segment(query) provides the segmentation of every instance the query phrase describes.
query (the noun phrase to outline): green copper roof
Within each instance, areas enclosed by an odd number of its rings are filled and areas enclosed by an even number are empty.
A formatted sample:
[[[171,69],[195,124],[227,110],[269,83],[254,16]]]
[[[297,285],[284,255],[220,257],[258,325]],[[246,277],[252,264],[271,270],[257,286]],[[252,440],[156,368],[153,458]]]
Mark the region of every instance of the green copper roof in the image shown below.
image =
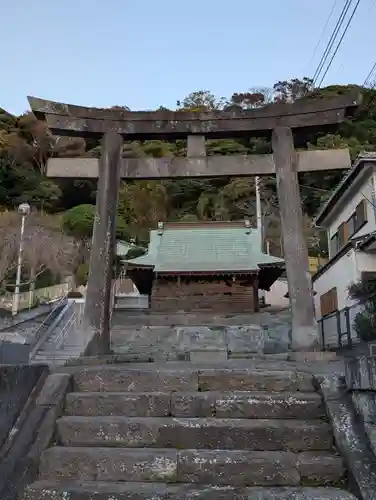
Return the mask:
[[[257,271],[261,265],[284,264],[282,259],[263,254],[260,249],[261,245],[260,232],[256,229],[248,229],[243,226],[230,224],[208,224],[206,228],[204,223],[201,227],[190,227],[188,222],[186,228],[182,223],[179,228],[166,226],[162,231],[155,230],[151,231],[149,247],[147,254],[126,262],[130,264],[144,266],[153,266],[155,272],[213,272],[220,271],[224,272],[239,271]]]

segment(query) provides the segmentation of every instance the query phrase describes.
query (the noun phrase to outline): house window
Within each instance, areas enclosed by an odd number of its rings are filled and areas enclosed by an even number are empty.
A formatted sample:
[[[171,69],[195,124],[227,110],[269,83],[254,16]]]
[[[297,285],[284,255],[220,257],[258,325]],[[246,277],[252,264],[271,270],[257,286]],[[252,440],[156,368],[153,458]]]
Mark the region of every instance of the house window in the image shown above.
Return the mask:
[[[346,223],[348,230],[348,234],[350,238],[355,232],[356,230],[356,213],[353,213]]]
[[[349,233],[347,224],[344,222],[339,226],[338,231],[338,250],[342,248],[348,241],[349,237]]]
[[[331,239],[330,242],[330,257],[332,257],[337,254],[339,248],[338,241],[338,233],[335,233]]]
[[[338,228],[338,232],[331,238],[330,251],[330,256],[333,257],[349,240],[367,221],[367,207],[366,200],[362,200],[357,206],[355,211],[346,222],[343,222]]]
[[[320,299],[321,316],[323,317],[332,313],[338,310],[338,300],[337,289],[333,288],[321,296]]]
[[[362,200],[357,206],[356,208],[355,215],[356,218],[355,231],[358,231],[367,221],[367,209],[366,200]]]

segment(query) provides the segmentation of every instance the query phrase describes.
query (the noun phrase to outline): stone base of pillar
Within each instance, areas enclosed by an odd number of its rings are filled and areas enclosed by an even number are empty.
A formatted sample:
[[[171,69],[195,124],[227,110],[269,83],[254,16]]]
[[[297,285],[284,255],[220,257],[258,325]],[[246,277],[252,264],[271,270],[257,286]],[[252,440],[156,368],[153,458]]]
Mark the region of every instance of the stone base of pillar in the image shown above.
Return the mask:
[[[319,339],[319,334],[317,325],[307,326],[295,326],[293,323],[292,330],[292,341],[291,345],[292,351],[297,352],[312,352],[320,350],[318,339]]]

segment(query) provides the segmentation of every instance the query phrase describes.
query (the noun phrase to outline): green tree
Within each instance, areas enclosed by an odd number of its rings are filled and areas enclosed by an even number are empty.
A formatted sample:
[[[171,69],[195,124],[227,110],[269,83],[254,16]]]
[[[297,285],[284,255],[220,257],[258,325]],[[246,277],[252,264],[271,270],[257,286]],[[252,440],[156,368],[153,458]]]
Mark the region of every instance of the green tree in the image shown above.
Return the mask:
[[[92,237],[95,215],[96,207],[93,205],[88,204],[84,205],[79,205],[65,212],[62,218],[62,229],[68,234],[80,240],[87,240]],[[116,223],[116,235],[118,238],[127,239],[128,237],[125,221],[121,217],[117,216]]]

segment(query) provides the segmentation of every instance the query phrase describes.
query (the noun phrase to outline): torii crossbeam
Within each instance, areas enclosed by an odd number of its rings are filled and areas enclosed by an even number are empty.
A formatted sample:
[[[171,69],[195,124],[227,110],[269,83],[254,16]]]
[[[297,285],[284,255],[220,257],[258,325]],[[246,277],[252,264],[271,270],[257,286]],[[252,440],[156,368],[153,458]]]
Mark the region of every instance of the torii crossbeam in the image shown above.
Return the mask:
[[[323,99],[297,102],[293,104],[273,104],[254,110],[195,112],[150,111],[134,112],[116,109],[101,109],[76,106],[29,97],[31,108],[37,118],[45,120],[53,134],[84,137],[103,137],[101,158],[49,159],[46,175],[53,177],[99,178],[96,212],[84,320],[94,331],[98,340],[97,353],[108,353],[110,345],[110,312],[112,267],[115,244],[115,219],[120,178],[129,179],[153,179],[187,177],[199,177],[276,175],[290,300],[293,318],[292,333],[292,347],[296,350],[309,350],[317,344],[318,339],[308,262],[308,252],[303,233],[303,220],[297,172],[343,169],[351,167],[348,149],[295,152],[294,141],[300,144],[305,142],[309,134],[316,130],[334,130],[360,103],[361,96],[349,94],[333,99]],[[205,156],[205,138],[246,137],[272,135],[273,155]],[[123,140],[147,140],[157,138],[166,140],[187,139],[187,158],[125,159],[121,157]]]

